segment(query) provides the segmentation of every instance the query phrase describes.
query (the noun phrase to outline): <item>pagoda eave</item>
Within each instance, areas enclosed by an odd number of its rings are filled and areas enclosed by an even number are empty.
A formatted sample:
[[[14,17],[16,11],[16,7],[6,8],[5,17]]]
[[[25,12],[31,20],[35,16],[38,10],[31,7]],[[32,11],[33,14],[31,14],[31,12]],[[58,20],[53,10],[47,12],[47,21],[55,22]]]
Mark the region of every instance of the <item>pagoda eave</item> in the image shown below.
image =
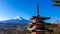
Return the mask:
[[[38,16],[32,16],[34,17],[30,19],[32,20],[36,18],[44,20],[49,19],[50,19],[50,17],[46,17]]]

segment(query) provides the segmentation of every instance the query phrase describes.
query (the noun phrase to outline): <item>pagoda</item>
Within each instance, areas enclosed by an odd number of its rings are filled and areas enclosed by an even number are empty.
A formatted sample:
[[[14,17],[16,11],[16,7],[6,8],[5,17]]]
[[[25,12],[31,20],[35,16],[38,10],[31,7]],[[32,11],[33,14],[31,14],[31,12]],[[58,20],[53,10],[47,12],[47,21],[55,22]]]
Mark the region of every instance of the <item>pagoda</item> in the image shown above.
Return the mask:
[[[39,4],[37,2],[37,16],[34,16],[30,19],[33,20],[33,23],[29,23],[29,25],[27,29],[32,32],[30,33],[33,34],[45,34],[45,32],[51,32],[53,31],[48,29],[44,26],[46,25],[50,25],[49,24],[44,22],[44,20],[51,19],[48,17],[43,17],[39,15]]]

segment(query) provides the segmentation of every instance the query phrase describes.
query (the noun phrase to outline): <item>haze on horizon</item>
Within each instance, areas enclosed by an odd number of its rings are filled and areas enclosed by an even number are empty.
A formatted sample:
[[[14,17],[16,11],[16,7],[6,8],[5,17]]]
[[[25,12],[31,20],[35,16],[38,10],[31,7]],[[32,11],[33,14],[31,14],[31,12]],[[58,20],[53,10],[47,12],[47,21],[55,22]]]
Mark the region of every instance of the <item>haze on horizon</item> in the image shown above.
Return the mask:
[[[36,0],[0,0],[0,22],[2,20],[6,20],[15,18],[16,16],[20,16],[26,19],[32,18],[31,17],[36,15]],[[53,6],[52,7],[53,2],[50,0],[39,0],[39,2],[40,8],[39,6],[40,10],[40,15],[43,16],[52,18],[48,21],[52,21],[50,22],[57,20],[55,19],[59,19],[60,21],[60,8]]]

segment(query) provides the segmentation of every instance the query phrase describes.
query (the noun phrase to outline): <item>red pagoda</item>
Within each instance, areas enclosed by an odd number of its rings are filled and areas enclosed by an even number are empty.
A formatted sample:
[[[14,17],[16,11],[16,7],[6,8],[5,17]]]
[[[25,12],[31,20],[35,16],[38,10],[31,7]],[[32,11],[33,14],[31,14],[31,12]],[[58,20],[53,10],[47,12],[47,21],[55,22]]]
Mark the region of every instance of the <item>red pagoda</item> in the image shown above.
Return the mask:
[[[30,23],[28,28],[27,28],[30,32],[31,30],[31,34],[45,34],[45,32],[51,32],[53,31],[46,28],[45,29],[45,25],[48,24],[44,22],[44,20],[49,19],[51,18],[47,17],[43,17],[39,15],[39,4],[37,4],[37,16],[34,16],[30,19],[34,21],[33,23]]]

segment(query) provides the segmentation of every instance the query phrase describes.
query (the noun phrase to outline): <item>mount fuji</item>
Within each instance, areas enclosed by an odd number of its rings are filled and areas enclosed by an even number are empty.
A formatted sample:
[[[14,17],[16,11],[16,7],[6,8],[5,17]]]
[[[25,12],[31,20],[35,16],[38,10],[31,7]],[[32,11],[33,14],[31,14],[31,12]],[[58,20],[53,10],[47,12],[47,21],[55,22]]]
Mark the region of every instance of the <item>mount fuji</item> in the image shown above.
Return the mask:
[[[28,23],[31,23],[33,21],[27,20],[21,17],[16,17],[18,18],[8,20],[0,21],[0,28],[20,28],[23,27],[21,28],[27,27]]]

